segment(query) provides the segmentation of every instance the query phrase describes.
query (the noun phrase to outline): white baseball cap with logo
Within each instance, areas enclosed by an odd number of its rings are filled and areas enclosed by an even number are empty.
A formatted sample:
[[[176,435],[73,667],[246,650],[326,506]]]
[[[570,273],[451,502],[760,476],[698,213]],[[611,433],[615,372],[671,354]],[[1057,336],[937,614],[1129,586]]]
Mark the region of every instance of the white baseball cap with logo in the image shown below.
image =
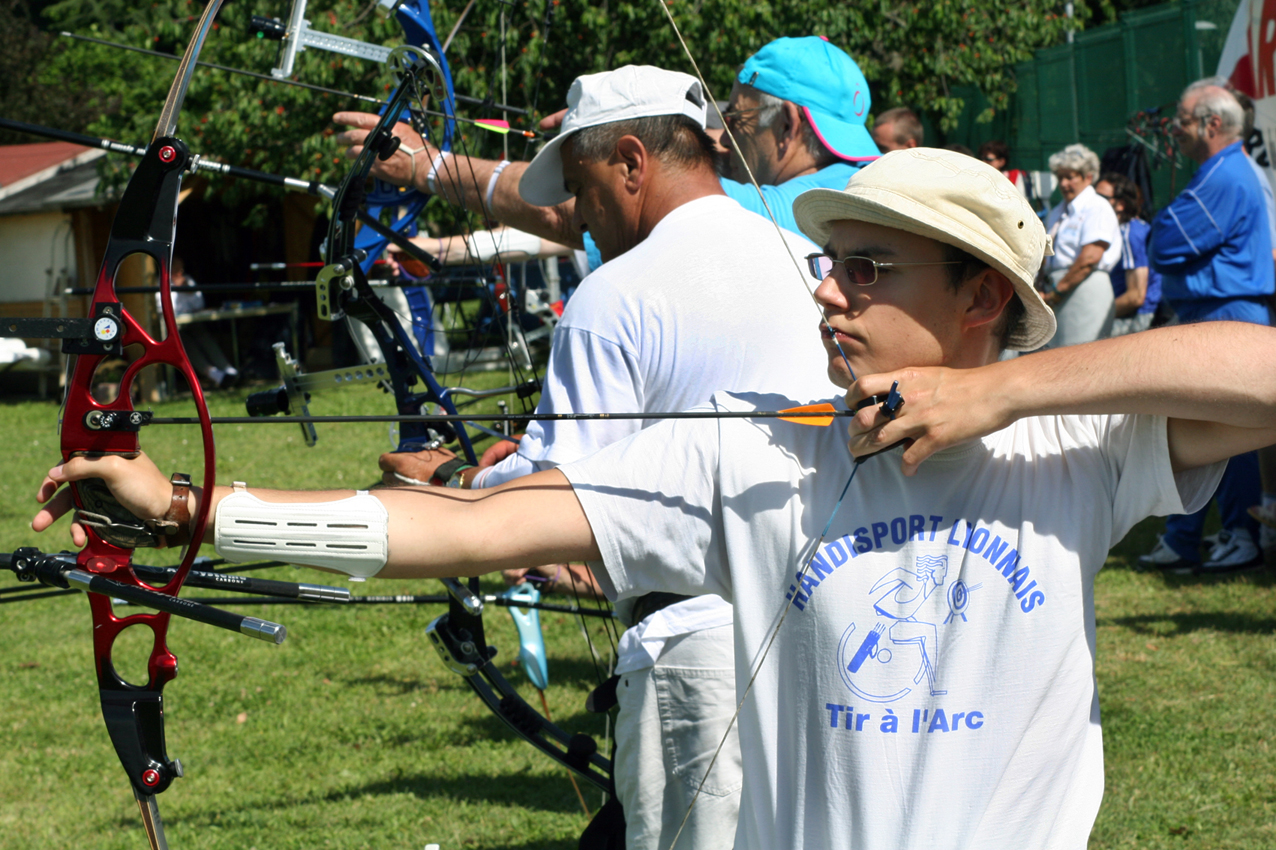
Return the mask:
[[[523,200],[535,206],[552,206],[569,200],[572,196],[564,187],[560,149],[568,138],[585,128],[627,120],[670,115],[684,115],[695,121],[702,129],[705,125],[707,103],[698,80],[690,75],[649,66],[630,65],[607,72],[580,76],[572,83],[567,96],[568,109],[559,134],[542,147],[523,174],[519,184],[519,193]]]

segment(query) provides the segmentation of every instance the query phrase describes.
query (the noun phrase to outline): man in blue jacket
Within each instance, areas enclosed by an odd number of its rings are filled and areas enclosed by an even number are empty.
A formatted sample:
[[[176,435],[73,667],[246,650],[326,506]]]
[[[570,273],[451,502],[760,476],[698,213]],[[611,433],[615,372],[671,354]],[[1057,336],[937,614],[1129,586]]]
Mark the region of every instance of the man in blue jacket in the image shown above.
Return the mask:
[[[1172,129],[1181,150],[1201,166],[1189,184],[1154,220],[1149,251],[1150,266],[1162,274],[1162,294],[1182,322],[1233,320],[1266,325],[1271,322],[1266,300],[1276,288],[1270,228],[1262,189],[1242,147],[1243,109],[1234,96],[1210,79],[1191,84],[1182,95]],[[1233,457],[1216,493],[1224,528],[1203,567],[1208,570],[1237,569],[1261,563],[1262,558],[1256,543],[1257,527],[1245,508],[1258,502],[1261,490],[1255,453]],[[1200,543],[1206,508],[1190,515],[1170,517],[1167,530],[1155,549],[1140,559],[1144,565],[1176,570],[1200,567]]]

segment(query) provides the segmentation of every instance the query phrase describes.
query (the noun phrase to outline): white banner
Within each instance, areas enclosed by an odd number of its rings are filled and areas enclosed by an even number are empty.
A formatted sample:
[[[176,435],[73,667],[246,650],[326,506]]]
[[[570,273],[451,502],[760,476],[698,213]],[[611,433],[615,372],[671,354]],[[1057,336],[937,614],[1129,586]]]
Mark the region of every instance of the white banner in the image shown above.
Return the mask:
[[[1276,0],[1242,0],[1228,33],[1217,71],[1218,76],[1229,79],[1235,87],[1252,97],[1255,107],[1255,136],[1249,139],[1251,155],[1266,171],[1270,181],[1276,186],[1276,171],[1273,167],[1273,153],[1268,152],[1268,141],[1276,142]]]

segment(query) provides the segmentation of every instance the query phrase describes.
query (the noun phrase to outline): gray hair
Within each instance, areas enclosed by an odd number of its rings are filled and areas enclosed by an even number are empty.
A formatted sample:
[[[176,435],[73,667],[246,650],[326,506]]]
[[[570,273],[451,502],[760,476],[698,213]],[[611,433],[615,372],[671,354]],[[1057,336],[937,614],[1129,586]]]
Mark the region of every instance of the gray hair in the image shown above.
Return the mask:
[[[758,106],[758,127],[763,128],[772,127],[779,118],[785,101],[770,94],[754,88]],[[802,121],[800,128],[801,139],[808,153],[819,163],[835,161],[837,157],[828,150],[820,140],[811,125],[806,121]]]
[[[586,127],[577,132],[571,139],[573,155],[587,161],[600,161],[610,157],[618,141],[626,135],[636,136],[652,156],[659,161],[686,167],[701,164],[712,168],[716,158],[712,142],[698,123],[689,117],[681,114],[636,118]]]
[[[1050,171],[1057,175],[1062,171],[1068,171],[1075,172],[1094,179],[1098,177],[1100,167],[1100,163],[1096,154],[1086,146],[1078,143],[1070,145],[1050,156],[1048,163]]]
[[[1244,109],[1238,101],[1227,89],[1229,81],[1221,77],[1208,77],[1189,84],[1182,93],[1181,102],[1187,100],[1189,94],[1199,92],[1193,111],[1193,117],[1201,119],[1203,123],[1216,116],[1220,119],[1220,129],[1226,134],[1239,137],[1242,132],[1245,121]]]

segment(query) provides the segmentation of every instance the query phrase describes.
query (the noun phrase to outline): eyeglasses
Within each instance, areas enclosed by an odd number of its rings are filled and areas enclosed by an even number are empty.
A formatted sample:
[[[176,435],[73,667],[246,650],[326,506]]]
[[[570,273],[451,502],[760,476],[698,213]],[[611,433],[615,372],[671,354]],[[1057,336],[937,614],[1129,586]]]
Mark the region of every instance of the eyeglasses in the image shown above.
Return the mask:
[[[823,253],[814,253],[806,256],[809,273],[817,280],[822,281],[831,274],[835,264],[842,264],[850,282],[859,286],[868,286],[877,282],[879,269],[900,267],[959,264],[965,261],[942,261],[903,263],[893,262],[879,262],[867,257],[851,256],[835,260]]]
[[[722,117],[726,123],[734,123],[739,121],[747,115],[761,111],[765,107],[752,107],[754,108],[734,109],[723,110]]]
[[[1171,126],[1180,129],[1196,123],[1202,119],[1193,115],[1188,115],[1176,114],[1171,120]]]

